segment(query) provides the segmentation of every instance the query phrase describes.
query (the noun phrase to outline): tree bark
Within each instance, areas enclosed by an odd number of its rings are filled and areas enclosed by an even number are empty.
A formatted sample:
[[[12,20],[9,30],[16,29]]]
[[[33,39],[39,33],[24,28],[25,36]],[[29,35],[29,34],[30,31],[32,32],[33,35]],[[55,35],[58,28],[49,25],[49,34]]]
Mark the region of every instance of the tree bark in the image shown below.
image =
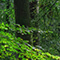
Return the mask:
[[[16,24],[20,24],[21,26],[24,25],[27,27],[28,26],[30,26],[30,18],[29,5],[29,0],[14,0],[15,13],[16,23]]]
[[[14,0],[15,15],[16,23],[16,24],[20,24],[21,26],[24,25],[26,27],[30,27],[30,17],[29,4],[29,0]],[[28,35],[23,35],[19,33],[16,33],[16,36],[19,37],[23,38],[25,40],[29,40],[30,42],[30,35],[26,34]]]

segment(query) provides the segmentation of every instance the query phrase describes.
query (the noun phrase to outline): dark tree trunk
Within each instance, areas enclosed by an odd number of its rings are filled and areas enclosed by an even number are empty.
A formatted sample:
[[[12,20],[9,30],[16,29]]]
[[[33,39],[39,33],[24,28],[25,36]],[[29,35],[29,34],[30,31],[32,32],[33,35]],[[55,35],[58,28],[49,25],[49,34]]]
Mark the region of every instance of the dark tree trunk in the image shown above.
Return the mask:
[[[15,11],[16,23],[16,24],[20,24],[21,26],[24,25],[27,27],[28,26],[30,26],[30,19],[29,6],[29,0],[14,0]]]
[[[15,14],[16,24],[20,24],[21,26],[24,25],[25,27],[29,27],[30,25],[30,17],[29,4],[29,0],[14,0],[14,1]],[[30,40],[30,35],[26,34],[28,35],[23,35],[23,36],[19,33],[20,34],[16,33],[16,36],[19,37],[23,38],[25,40]]]

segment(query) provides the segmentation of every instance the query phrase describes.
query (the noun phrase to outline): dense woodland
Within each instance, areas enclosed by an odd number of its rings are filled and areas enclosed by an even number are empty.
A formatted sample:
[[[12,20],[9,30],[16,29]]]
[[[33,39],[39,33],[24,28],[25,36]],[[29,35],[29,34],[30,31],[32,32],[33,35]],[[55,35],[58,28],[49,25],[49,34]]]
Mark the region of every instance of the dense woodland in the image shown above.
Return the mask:
[[[0,60],[60,60],[60,0],[0,0]]]

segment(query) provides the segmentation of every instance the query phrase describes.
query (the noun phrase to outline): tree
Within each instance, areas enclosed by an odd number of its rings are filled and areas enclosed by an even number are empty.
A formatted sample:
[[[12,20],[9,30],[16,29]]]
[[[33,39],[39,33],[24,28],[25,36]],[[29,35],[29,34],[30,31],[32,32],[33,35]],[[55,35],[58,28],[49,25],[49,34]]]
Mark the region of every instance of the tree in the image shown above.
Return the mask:
[[[17,0],[19,1],[15,0],[14,1],[15,11],[16,23],[16,24],[20,24],[21,26],[24,25],[27,27],[28,26],[30,26],[30,19],[29,6],[29,0],[24,1],[26,0]]]
[[[16,24],[20,24],[21,26],[24,25],[25,27],[29,27],[30,25],[30,17],[29,4],[29,0],[14,0],[15,15],[16,23]],[[25,40],[29,40],[30,38],[30,36],[28,35],[24,35],[22,36],[21,34],[17,34],[16,32],[16,36],[18,37],[21,37]]]

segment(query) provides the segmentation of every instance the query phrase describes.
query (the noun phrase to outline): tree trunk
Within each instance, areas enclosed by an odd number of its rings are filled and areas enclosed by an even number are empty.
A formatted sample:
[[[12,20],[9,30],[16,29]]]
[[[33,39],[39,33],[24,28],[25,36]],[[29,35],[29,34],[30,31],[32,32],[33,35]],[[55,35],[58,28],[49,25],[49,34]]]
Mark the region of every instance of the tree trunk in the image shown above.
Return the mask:
[[[29,0],[14,0],[15,15],[16,23],[16,24],[20,24],[21,26],[24,25],[25,27],[29,27],[30,25],[30,17],[29,4]],[[26,34],[28,35],[23,35],[22,37],[22,34],[18,33],[20,34],[16,33],[16,36],[19,37],[23,38],[25,40],[30,40],[30,35]]]
[[[29,0],[14,0],[15,12],[16,24],[20,24],[21,26],[24,25],[27,27],[28,26],[30,26],[30,19],[29,6]]]

